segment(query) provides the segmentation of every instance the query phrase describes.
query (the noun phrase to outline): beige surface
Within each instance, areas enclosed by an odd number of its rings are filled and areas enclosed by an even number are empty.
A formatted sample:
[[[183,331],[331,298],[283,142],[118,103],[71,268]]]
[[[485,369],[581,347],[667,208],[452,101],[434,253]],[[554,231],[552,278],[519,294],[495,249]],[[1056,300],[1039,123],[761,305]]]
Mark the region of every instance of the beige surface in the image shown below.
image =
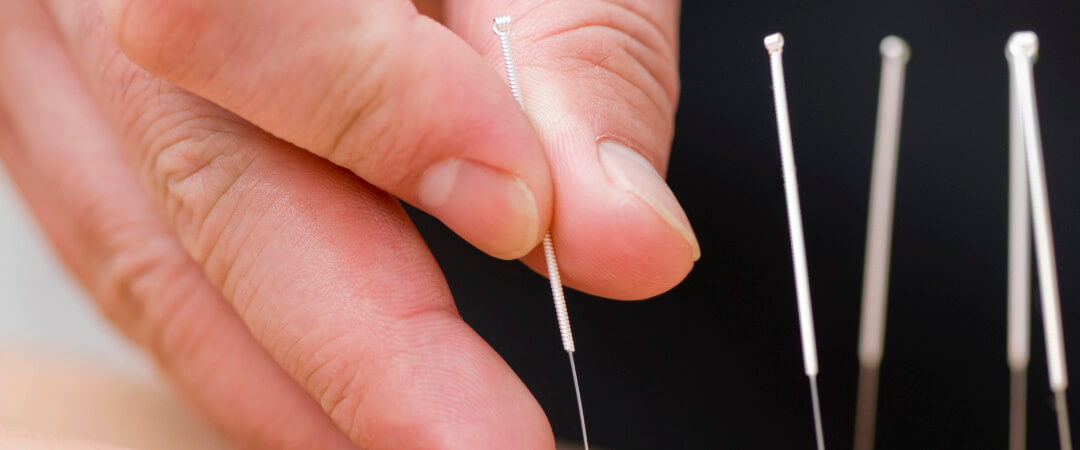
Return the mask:
[[[8,424],[0,423],[0,450],[116,450],[124,448],[90,441],[62,438],[32,430]]]
[[[82,361],[75,357],[54,352],[0,349],[0,412],[0,449],[100,450],[125,448],[149,450],[197,449],[212,450],[229,448],[224,441],[165,387],[101,364]],[[557,450],[578,450],[583,448],[580,444],[558,442]]]
[[[167,389],[159,383],[148,382],[142,377],[56,352],[0,349],[0,422],[10,428],[35,431],[47,435],[96,441],[104,444],[149,450],[198,449],[225,449],[225,445],[212,431]],[[19,435],[23,441],[29,438],[25,435],[6,431],[0,439],[0,449],[8,448]],[[55,442],[55,448],[70,448]]]

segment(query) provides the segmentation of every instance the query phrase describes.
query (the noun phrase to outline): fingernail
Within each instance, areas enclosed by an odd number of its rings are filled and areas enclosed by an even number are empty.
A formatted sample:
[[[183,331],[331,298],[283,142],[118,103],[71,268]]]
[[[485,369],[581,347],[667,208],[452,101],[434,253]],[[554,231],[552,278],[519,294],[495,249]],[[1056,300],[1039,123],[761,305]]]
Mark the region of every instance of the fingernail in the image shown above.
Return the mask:
[[[664,221],[684,238],[690,247],[692,260],[697,261],[700,257],[700,246],[685,213],[667,184],[650,162],[638,153],[619,143],[612,141],[600,141],[599,146],[599,157],[605,172],[612,181],[621,188],[630,192],[639,198],[661,217]]]
[[[418,198],[421,206],[465,239],[491,255],[506,259],[514,259],[526,255],[539,240],[538,231],[539,226],[538,209],[534,195],[521,179],[479,163],[458,159],[448,159],[435,164],[424,172],[419,185]]]

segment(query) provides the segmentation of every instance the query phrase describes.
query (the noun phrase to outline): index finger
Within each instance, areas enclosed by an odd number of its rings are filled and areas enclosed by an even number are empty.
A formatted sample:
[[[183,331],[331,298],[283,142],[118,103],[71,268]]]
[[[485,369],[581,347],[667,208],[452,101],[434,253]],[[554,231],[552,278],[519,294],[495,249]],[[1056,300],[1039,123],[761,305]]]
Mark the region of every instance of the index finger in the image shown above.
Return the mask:
[[[350,170],[371,183],[439,218],[458,234],[492,256],[509,259],[521,257],[538,244],[550,222],[552,198],[547,162],[535,133],[500,78],[478,54],[446,28],[418,12],[409,0],[345,2],[335,0],[302,2],[275,0],[113,0],[104,2],[106,19],[119,46],[134,62],[161,77],[218,104],[271,133]]]

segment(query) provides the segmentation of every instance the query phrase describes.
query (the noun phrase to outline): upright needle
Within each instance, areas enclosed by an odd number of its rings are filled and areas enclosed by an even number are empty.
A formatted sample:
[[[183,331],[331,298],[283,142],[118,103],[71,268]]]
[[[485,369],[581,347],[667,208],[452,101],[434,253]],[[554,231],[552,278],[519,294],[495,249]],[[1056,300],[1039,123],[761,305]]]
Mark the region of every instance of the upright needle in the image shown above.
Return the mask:
[[[1038,38],[1033,32],[1016,32],[1010,37],[1006,49],[1006,55],[1011,71],[1011,78],[1019,106],[1025,149],[1028,184],[1034,230],[1036,259],[1050,386],[1055,398],[1060,448],[1064,450],[1071,450],[1072,446],[1065,392],[1068,383],[1066,370],[1057,275],[1041,141],[1034,90],[1033,67],[1038,51]]]
[[[1009,85],[1010,106],[1009,115],[1009,152],[1008,261],[1007,314],[1007,361],[1010,371],[1010,413],[1009,450],[1022,450],[1026,449],[1026,422],[1027,378],[1030,350],[1030,290],[1031,216],[1025,158],[1024,132],[1021,109],[1015,80],[1011,79]],[[1007,50],[1006,57],[1011,59]]]
[[[547,270],[556,312],[557,320],[564,350],[568,353],[578,409],[583,442],[585,450],[589,448],[579,382],[574,359],[575,346],[569,320],[564,293],[551,234],[548,232],[543,239],[543,245]],[[494,19],[493,30],[499,40],[503,55],[509,85],[512,93],[520,106],[524,109],[524,103],[516,72],[516,67],[511,44],[511,28],[512,22],[510,16],[502,16]]]
[[[882,61],[871,184],[863,283],[859,347],[860,368],[854,446],[855,450],[873,450],[874,444],[879,372],[884,342],[895,185],[906,64],[910,57],[910,50],[902,38],[889,36],[881,40],[880,49]]]
[[[764,40],[764,44],[769,54],[779,140],[793,263],[796,283],[797,305],[805,372],[809,379],[817,448],[821,450],[825,449],[820,405],[817,384],[818,364],[809,286],[809,282],[800,205],[793,151],[782,62],[784,39],[780,32],[767,36]]]

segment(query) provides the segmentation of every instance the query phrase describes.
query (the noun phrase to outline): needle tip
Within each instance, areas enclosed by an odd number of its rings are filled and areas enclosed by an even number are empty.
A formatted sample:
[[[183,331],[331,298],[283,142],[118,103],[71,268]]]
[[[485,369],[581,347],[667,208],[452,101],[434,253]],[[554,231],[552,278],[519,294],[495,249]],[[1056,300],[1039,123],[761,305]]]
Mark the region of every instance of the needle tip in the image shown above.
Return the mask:
[[[584,413],[582,405],[581,393],[574,358],[574,351],[568,351],[571,369],[578,409],[582,435],[584,449],[588,450],[589,446]]]
[[[910,57],[910,49],[906,41],[899,37],[894,35],[891,35],[886,37],[881,41],[879,49],[883,58],[890,59],[898,59],[905,63],[909,61]]]
[[[817,379],[816,375],[810,375],[809,379],[811,390],[812,409],[814,421],[816,444],[817,450],[825,450],[825,446],[821,410],[820,402],[817,383]]]
[[[782,51],[784,44],[784,36],[780,33],[774,33],[769,35],[764,38],[764,44],[766,48],[769,53],[777,53]]]
[[[1012,57],[1016,56],[1034,59],[1038,57],[1038,51],[1039,43],[1037,35],[1033,32],[1029,31],[1019,31],[1013,33],[1010,37],[1007,44],[1006,51],[1007,56]]]
[[[1072,450],[1072,441],[1067,403],[1064,388],[1053,389],[1059,436],[1059,445],[1062,450]]]
[[[512,22],[510,16],[499,16],[494,19],[493,24],[493,30],[496,35],[503,36],[508,35],[510,32]]]

